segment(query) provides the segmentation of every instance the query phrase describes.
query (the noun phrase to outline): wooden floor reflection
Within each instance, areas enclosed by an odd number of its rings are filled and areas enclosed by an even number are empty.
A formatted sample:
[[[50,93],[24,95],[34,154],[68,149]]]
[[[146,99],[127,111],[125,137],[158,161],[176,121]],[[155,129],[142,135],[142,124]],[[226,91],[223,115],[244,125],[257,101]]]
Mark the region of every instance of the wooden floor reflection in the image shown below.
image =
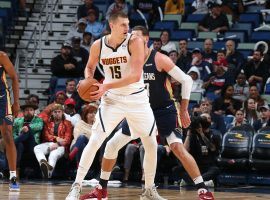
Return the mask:
[[[43,182],[45,183],[25,183],[21,185],[21,192],[9,192],[7,183],[0,184],[0,199],[3,200],[64,200],[70,188],[70,183],[65,183],[56,185],[54,184]],[[215,198],[222,200],[232,199],[237,200],[263,200],[270,199],[270,195],[261,193],[248,193],[243,190],[243,192],[233,192],[229,191],[225,192],[214,192]],[[114,200],[134,200],[138,199],[141,192],[140,188],[136,186],[122,188],[109,188],[109,199]],[[195,190],[164,189],[158,188],[159,193],[164,197],[170,200],[197,200],[198,198]],[[83,194],[93,188],[90,187],[83,187]]]

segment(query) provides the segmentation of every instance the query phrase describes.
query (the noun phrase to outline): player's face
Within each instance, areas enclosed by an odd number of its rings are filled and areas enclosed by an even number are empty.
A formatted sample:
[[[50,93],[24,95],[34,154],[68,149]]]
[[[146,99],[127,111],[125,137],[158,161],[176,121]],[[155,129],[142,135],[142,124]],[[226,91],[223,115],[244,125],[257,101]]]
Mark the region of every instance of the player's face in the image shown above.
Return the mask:
[[[146,44],[148,41],[149,37],[143,35],[142,31],[138,30],[133,30],[132,33],[133,34],[137,36],[142,38]]]
[[[119,18],[115,20],[116,21],[110,23],[110,25],[112,33],[114,33],[120,36],[121,37],[126,37],[127,34],[129,30],[129,19],[127,18],[117,17]]]

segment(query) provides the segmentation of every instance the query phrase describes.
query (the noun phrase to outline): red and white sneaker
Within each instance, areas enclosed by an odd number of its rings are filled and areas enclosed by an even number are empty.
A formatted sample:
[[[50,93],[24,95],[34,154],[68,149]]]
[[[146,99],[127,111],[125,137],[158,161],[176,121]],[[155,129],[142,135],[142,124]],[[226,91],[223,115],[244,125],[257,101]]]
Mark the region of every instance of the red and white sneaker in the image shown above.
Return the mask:
[[[101,185],[99,183],[95,188],[94,190],[93,190],[89,193],[81,196],[80,199],[81,200],[85,200],[89,199],[94,200],[107,200],[108,198],[108,196],[107,189],[103,189]]]
[[[213,194],[209,191],[208,191],[205,189],[199,189],[198,192],[199,200],[214,200],[214,198]]]

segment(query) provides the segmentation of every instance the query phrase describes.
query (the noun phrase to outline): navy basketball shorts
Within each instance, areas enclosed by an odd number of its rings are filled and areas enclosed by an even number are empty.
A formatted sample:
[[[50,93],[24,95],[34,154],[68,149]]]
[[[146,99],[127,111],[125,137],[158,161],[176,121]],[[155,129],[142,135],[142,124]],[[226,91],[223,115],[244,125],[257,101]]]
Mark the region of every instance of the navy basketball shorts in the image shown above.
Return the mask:
[[[3,125],[5,123],[8,125],[13,125],[13,118],[12,114],[11,103],[9,95],[6,93],[2,95],[0,95],[0,125]]]

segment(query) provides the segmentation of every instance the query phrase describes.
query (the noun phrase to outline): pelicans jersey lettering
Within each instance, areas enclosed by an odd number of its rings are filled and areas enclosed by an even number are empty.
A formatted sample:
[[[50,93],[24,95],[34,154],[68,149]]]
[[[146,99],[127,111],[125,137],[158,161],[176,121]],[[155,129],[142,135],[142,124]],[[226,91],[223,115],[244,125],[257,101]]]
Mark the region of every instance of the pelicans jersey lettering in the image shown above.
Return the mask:
[[[165,72],[159,72],[157,69],[155,61],[156,51],[152,50],[146,62],[145,62],[143,70],[144,70],[144,80],[146,88],[148,92],[150,104],[154,112],[157,109],[164,108],[174,103],[172,91],[171,84],[168,78],[168,74]]]
[[[125,40],[116,48],[115,49],[111,47],[107,44],[107,38],[106,36],[102,37],[101,42],[100,60],[99,61],[100,63],[103,67],[105,75],[105,78],[104,83],[111,83],[117,80],[124,78],[129,73],[130,69],[130,54],[128,49],[129,47],[129,41],[131,37],[131,34],[127,34],[127,36]],[[143,73],[140,80],[141,81],[119,88],[110,89],[109,92],[110,92],[114,94],[125,95],[129,95],[137,92],[142,90],[144,88],[143,79]]]
[[[144,65],[144,80],[149,97],[149,101],[155,117],[158,132],[162,139],[166,139],[168,144],[171,144],[175,142],[182,143],[182,135],[180,129],[178,129],[179,123],[176,106],[173,97],[172,91],[171,84],[168,78],[168,74],[166,72],[162,72],[158,71],[155,61],[156,51],[152,50],[149,56]],[[130,126],[128,122],[124,120],[121,125],[122,127],[122,133],[126,135],[131,135],[132,131],[130,131],[129,126]]]

